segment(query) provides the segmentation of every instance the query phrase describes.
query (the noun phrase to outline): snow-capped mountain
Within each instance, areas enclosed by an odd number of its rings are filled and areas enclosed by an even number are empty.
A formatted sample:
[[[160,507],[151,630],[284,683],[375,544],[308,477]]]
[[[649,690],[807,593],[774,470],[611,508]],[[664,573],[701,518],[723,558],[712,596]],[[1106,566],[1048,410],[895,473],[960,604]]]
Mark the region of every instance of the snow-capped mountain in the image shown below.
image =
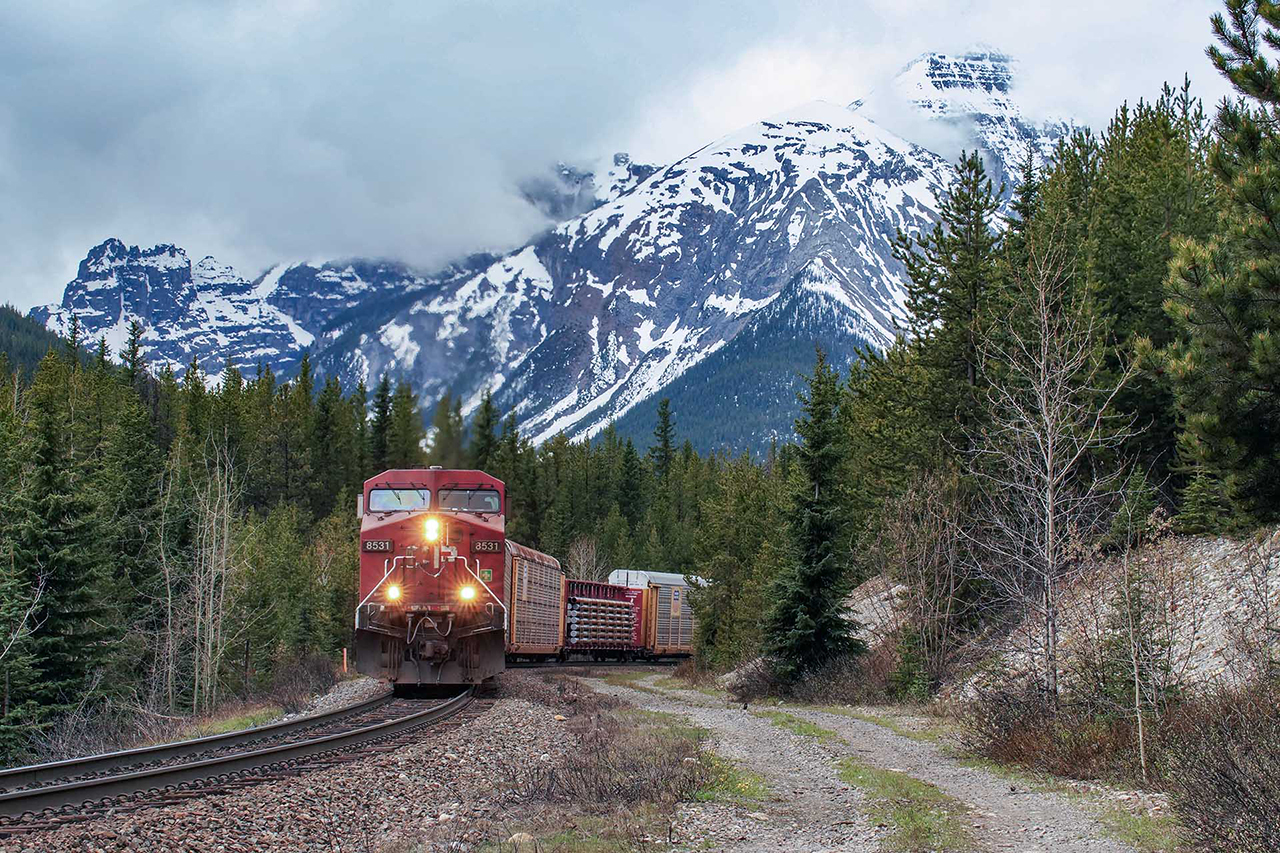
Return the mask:
[[[1028,151],[1038,166],[1050,159],[1057,140],[1069,133],[1073,125],[1067,120],[1032,121],[1024,115],[1015,97],[1018,60],[986,45],[960,54],[926,53],[909,62],[892,80],[885,92],[875,92],[848,105],[853,109],[907,137],[928,136],[930,140],[917,139],[928,146],[932,142],[968,148],[976,146],[986,154],[986,162],[995,184],[1005,183],[1008,190],[1017,184]]]
[[[145,324],[153,356],[180,368],[194,355],[208,366],[262,360],[287,373],[308,346],[318,371],[371,382],[385,372],[410,381],[428,407],[446,391],[462,395],[468,413],[487,387],[501,408],[516,411],[523,431],[539,442],[563,430],[573,436],[592,435],[612,420],[640,437],[647,433],[657,396],[672,396],[683,433],[701,447],[760,447],[774,436],[791,436],[797,374],[811,366],[814,342],[845,363],[863,346],[887,346],[904,316],[904,271],[892,255],[893,235],[930,227],[954,171],[947,157],[876,119],[890,95],[931,129],[967,133],[968,145],[984,148],[997,178],[1013,182],[1028,145],[1043,159],[1066,126],[1033,124],[1022,117],[1014,98],[1012,60],[992,50],[957,55],[927,54],[907,65],[887,90],[847,108],[816,101],[740,129],[663,168],[639,166],[623,155],[584,168],[563,165],[521,187],[527,199],[559,224],[503,257],[475,257],[435,274],[420,274],[396,264],[351,263],[280,265],[250,283],[208,259],[192,266],[181,251],[166,245],[142,252],[112,241],[94,250],[58,305],[32,311],[51,328],[64,328],[71,311],[79,316],[87,338],[109,331],[113,347],[132,316]]]
[[[472,405],[487,386],[501,405],[513,409],[537,442],[563,430],[575,435],[592,434],[726,344],[799,275],[803,292],[839,307],[835,323],[848,334],[884,347],[903,316],[902,270],[892,256],[891,239],[898,227],[911,232],[930,225],[952,172],[946,161],[842,107],[816,102],[742,129],[653,174],[630,192],[564,224],[468,280],[457,291],[416,302],[362,338],[345,365],[350,372],[388,370],[415,378],[428,398],[452,389]]]
[[[166,364],[181,376],[194,357],[210,377],[216,381],[229,361],[244,370],[260,363],[287,375],[305,351],[341,334],[345,314],[376,301],[403,299],[441,285],[463,267],[453,267],[428,280],[397,264],[356,262],[345,264],[280,264],[252,283],[208,255],[193,264],[184,250],[168,244],[144,250],[112,238],[93,248],[80,264],[77,277],[66,286],[61,304],[33,308],[29,315],[52,330],[67,334],[72,314],[79,319],[82,337],[89,346],[103,336],[113,352],[118,354],[127,341],[131,321],[142,325],[145,354],[154,369]]]

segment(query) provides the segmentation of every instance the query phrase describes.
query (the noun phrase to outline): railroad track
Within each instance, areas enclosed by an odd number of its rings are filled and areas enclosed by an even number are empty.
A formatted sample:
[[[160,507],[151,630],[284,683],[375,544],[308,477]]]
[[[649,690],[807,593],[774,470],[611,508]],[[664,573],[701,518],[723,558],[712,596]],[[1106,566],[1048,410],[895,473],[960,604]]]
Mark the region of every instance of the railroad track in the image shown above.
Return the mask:
[[[457,723],[484,711],[493,702],[476,699],[472,688],[450,699],[439,701],[393,699],[390,693],[353,706],[299,720],[184,742],[0,771],[0,837],[39,830],[90,819],[105,812],[119,813],[226,791],[353,761],[366,755],[401,748],[405,736],[458,717]]]
[[[507,663],[506,669],[527,668],[629,668],[652,667],[673,667],[679,664],[680,660],[634,661],[602,661],[569,660],[565,661],[539,661]]]

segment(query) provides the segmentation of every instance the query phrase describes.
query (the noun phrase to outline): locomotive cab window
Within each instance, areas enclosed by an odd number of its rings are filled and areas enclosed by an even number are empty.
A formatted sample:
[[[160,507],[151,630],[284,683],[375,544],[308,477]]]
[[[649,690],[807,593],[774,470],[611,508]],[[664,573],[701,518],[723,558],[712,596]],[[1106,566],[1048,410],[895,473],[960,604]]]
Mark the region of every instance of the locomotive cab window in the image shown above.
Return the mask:
[[[444,510],[467,511],[481,513],[497,514],[501,511],[501,503],[499,493],[492,489],[440,489],[438,495],[438,508]]]
[[[430,501],[430,491],[425,489],[401,488],[375,488],[370,491],[368,507],[368,512],[414,511],[427,509]]]

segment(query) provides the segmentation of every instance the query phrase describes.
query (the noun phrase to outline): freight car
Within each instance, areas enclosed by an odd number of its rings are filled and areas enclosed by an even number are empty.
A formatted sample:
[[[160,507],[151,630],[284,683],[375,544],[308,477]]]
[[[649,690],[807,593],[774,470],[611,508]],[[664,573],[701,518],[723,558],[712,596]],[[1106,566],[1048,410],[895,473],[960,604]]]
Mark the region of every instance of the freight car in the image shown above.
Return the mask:
[[[615,570],[607,583],[567,578],[559,560],[505,538],[505,487],[501,481],[480,471],[432,469],[389,470],[365,482],[360,500],[360,601],[355,614],[357,670],[399,685],[476,684],[503,670],[506,660],[636,660],[690,655],[695,618],[687,600],[688,584],[680,574]]]

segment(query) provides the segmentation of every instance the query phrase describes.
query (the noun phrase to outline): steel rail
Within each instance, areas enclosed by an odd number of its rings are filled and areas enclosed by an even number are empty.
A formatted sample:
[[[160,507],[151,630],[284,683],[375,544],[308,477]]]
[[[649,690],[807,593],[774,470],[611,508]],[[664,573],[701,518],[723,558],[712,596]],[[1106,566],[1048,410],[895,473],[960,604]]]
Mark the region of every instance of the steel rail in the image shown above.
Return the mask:
[[[303,758],[338,752],[357,744],[382,740],[409,730],[439,722],[464,710],[474,700],[474,687],[445,702],[406,716],[348,731],[226,756],[43,787],[26,789],[0,794],[0,816],[14,819],[69,807],[90,806],[123,797],[154,794],[158,795],[166,789],[192,787],[191,783],[208,780],[227,781],[247,771],[288,766]],[[11,828],[0,822],[0,835]]]
[[[0,770],[0,791],[40,786],[79,775],[104,772],[137,765],[164,761],[214,748],[235,746],[333,721],[342,717],[366,712],[391,701],[393,694],[389,691],[377,697],[330,711],[272,724],[194,739],[15,768]]]
[[[506,663],[505,669],[537,668],[628,668],[653,667],[675,667],[684,659],[664,659],[653,661],[595,661],[579,660],[522,662]]]

